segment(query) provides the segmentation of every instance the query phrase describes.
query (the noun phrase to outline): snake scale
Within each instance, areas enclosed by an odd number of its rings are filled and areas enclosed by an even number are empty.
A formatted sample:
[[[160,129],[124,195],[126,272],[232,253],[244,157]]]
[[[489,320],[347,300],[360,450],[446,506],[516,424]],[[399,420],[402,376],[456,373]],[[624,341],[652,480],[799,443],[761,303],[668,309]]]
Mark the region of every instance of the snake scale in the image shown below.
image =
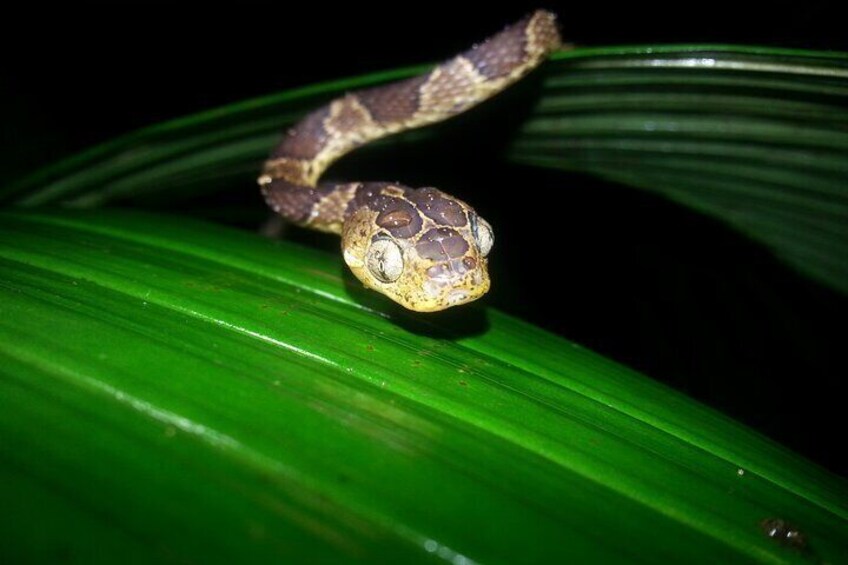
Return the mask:
[[[497,94],[538,66],[561,43],[554,15],[540,9],[477,45],[420,76],[345,95],[312,112],[290,129],[265,163],[258,181],[267,204],[277,213],[297,225],[341,235],[344,260],[359,280],[409,309],[423,312],[436,311],[477,299],[488,291],[490,284],[486,260],[494,240],[492,228],[469,205],[431,186],[417,189],[391,182],[318,182],[323,172],[336,160],[353,149],[384,136],[448,119]]]

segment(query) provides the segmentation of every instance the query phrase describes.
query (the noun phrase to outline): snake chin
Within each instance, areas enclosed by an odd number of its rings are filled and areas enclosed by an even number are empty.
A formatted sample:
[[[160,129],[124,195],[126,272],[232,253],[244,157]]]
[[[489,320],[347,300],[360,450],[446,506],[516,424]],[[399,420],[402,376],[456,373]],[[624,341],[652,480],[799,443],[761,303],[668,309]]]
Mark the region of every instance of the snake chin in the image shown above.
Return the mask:
[[[466,290],[454,290],[449,293],[447,298],[448,302],[451,306],[464,303],[468,300],[469,294]]]

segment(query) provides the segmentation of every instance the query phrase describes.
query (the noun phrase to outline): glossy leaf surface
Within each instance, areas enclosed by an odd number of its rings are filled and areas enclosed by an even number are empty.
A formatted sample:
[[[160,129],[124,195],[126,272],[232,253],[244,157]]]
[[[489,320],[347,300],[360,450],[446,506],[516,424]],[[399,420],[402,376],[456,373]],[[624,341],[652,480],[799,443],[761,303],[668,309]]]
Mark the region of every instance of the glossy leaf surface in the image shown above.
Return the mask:
[[[844,482],[718,414],[627,369],[543,331],[489,309],[472,310],[462,317],[422,318],[395,310],[346,279],[337,257],[182,218],[104,211],[84,214],[3,213],[0,217],[0,464],[0,498],[9,523],[2,529],[2,555],[50,560],[121,561],[369,560],[535,562],[542,560],[683,562],[750,561],[774,562],[841,561],[848,558],[848,488]],[[788,520],[805,534],[809,546],[800,551],[766,538],[759,524],[768,517]]]

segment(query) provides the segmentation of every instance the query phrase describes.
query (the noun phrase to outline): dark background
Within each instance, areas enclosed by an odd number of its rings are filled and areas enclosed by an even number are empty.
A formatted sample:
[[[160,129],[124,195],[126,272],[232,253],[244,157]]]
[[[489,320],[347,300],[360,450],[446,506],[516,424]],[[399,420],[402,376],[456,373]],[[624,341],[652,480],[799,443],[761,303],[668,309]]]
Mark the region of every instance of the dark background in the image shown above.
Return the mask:
[[[411,185],[434,184],[469,201],[495,226],[498,240],[492,266],[495,285],[488,302],[644,372],[752,426],[842,475],[848,475],[842,454],[838,411],[844,403],[841,388],[848,368],[831,328],[843,326],[848,310],[846,299],[792,272],[763,248],[715,221],[650,194],[585,176],[510,166],[497,160],[497,132],[480,142],[473,115],[448,134],[447,149],[430,148],[440,165],[415,165],[415,155],[400,155],[381,170],[375,163],[373,179],[399,178]],[[523,15],[538,4],[516,3],[472,11],[462,5],[402,3],[388,10],[359,3],[331,7],[320,2],[294,8],[290,2],[267,5],[153,7],[149,6],[46,8],[6,16],[2,35],[3,65],[0,71],[1,181],[134,128],[295,86],[450,57]],[[676,5],[549,2],[540,4],[559,13],[565,39],[579,45],[682,43],[731,43],[848,50],[843,18],[826,2],[774,2],[751,12],[742,2],[680,2]],[[261,211],[265,208],[249,180],[230,195]],[[494,102],[505,115],[520,112],[531,90]]]

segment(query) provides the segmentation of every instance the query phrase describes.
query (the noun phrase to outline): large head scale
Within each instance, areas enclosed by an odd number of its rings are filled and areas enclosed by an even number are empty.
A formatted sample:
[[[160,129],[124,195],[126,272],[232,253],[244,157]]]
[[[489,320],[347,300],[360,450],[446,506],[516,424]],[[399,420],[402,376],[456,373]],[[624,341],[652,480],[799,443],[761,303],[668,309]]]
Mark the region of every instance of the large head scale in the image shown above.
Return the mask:
[[[487,292],[490,285],[486,259],[494,240],[492,228],[468,205],[433,188],[414,189],[385,183],[371,183],[360,186],[351,204],[351,213],[343,225],[342,248],[345,260],[352,271],[366,286],[381,292],[408,309],[424,312],[436,311],[475,300]]]

